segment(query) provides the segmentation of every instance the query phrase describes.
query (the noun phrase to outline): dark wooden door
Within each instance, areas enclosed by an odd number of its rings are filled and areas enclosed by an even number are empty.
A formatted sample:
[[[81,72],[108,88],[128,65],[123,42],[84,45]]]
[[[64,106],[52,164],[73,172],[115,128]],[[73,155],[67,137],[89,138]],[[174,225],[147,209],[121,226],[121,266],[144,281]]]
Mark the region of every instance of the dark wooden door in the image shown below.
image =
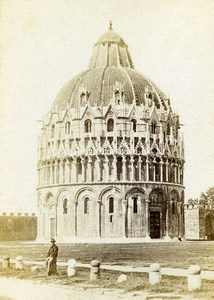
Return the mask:
[[[153,238],[160,238],[160,212],[155,212],[151,211],[150,214],[150,237]]]

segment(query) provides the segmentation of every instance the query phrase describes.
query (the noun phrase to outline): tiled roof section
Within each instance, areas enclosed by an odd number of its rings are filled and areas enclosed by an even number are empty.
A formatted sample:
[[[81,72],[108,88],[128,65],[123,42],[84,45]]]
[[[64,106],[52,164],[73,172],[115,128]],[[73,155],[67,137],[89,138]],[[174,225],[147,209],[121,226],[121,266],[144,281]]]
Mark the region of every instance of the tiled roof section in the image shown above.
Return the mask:
[[[133,103],[134,98],[138,104],[144,104],[144,94],[146,86],[149,86],[151,90],[156,91],[155,96],[154,100],[157,104],[160,103],[160,95],[157,91],[158,91],[157,87],[142,75],[133,69],[113,66],[109,66],[102,68],[96,68],[87,71],[77,76],[73,79],[67,83],[58,95],[55,101],[53,106],[53,110],[58,112],[64,110],[68,107],[76,107],[80,105],[80,94],[82,90],[87,91],[90,95],[88,99],[91,106],[97,106],[101,105],[107,106],[114,98],[114,90],[116,85],[119,84],[122,86],[125,93],[125,103],[129,104]]]
[[[52,107],[52,111],[55,112],[59,112],[66,109],[69,105],[74,91],[78,83],[86,72],[86,71],[79,74],[72,79],[64,85],[64,86],[60,91],[57,96]]]

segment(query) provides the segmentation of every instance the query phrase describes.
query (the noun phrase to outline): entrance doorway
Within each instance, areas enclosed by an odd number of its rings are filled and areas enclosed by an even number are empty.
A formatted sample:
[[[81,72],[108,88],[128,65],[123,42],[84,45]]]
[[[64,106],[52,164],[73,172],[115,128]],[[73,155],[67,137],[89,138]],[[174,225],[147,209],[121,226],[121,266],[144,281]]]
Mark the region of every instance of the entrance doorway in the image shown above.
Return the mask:
[[[151,211],[150,214],[150,237],[153,238],[160,238],[160,212]]]

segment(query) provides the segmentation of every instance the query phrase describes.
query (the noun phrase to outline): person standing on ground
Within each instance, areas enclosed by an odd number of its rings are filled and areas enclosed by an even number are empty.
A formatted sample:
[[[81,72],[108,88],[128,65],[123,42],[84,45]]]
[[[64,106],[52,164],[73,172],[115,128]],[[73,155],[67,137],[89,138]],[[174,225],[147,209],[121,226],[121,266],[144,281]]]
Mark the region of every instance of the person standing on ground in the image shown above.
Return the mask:
[[[53,275],[57,275],[57,265],[56,265],[58,253],[58,246],[54,243],[56,243],[55,239],[52,238],[50,242],[52,243],[51,247],[49,249],[47,256],[47,268],[48,276]]]

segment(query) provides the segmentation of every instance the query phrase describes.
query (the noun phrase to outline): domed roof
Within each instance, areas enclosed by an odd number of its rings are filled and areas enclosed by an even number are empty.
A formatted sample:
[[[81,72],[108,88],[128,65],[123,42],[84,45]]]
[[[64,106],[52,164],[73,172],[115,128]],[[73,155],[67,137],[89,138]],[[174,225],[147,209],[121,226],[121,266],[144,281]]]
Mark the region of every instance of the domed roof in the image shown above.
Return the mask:
[[[112,27],[112,23],[110,20],[109,29],[106,33],[105,33],[98,39],[97,44],[100,43],[109,43],[113,42],[114,43],[124,43],[124,41],[120,36],[120,35],[113,31]]]
[[[144,104],[144,94],[146,90],[154,94],[154,101],[157,107],[160,107],[163,98],[161,93],[156,86],[147,79],[146,79],[144,75],[139,73],[133,69],[111,66],[103,68],[95,68],[82,73],[67,83],[58,95],[54,103],[54,111],[60,111],[64,110],[68,107],[76,107],[86,105],[81,102],[81,95],[88,95],[87,100],[91,106],[101,106],[99,105],[107,106],[114,98],[114,93],[119,89],[124,92],[124,104],[132,104],[134,100],[138,104]]]
[[[85,104],[81,97],[85,96],[86,101],[92,106],[108,105],[109,103],[113,101],[115,92],[119,89],[124,95],[124,104],[130,104],[134,102],[139,105],[144,104],[145,98],[144,100],[145,91],[153,94],[152,98],[156,106],[160,108],[161,102],[166,109],[164,100],[165,96],[155,85],[142,74],[135,70],[130,55],[128,51],[128,47],[120,36],[112,30],[112,24],[110,23],[109,31],[102,35],[94,47],[90,61],[88,70],[78,75],[68,82],[59,93],[53,105],[53,111],[59,112],[69,107],[73,107],[84,106]]]
[[[112,30],[110,30],[108,31],[101,36],[98,40],[97,44],[100,43],[112,43],[110,42],[119,43],[124,43],[124,40],[120,37],[121,36]]]

